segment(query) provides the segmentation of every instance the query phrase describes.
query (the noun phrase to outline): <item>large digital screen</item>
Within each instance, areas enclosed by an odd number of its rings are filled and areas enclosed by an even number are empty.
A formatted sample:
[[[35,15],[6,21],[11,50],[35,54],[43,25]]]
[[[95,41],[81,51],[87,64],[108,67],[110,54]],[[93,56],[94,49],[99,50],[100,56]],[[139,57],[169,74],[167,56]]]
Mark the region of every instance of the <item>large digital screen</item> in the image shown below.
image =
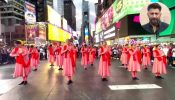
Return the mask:
[[[159,33],[159,36],[165,36],[173,34],[174,31],[175,33],[175,9],[174,9],[170,11],[171,13],[171,21],[169,26],[166,30],[165,28],[165,31]]]
[[[67,32],[63,30],[62,29],[55,26],[51,24],[48,24],[48,40],[55,41],[59,41],[64,42],[68,39],[70,38],[70,34]]]
[[[38,33],[37,37],[39,37],[39,39],[44,40],[46,40],[46,24],[44,23],[40,23],[42,22],[38,23]]]
[[[35,24],[36,22],[36,17],[35,6],[34,5],[30,3],[25,1],[25,9],[24,7],[25,11],[25,23],[30,24]]]
[[[119,20],[127,15],[131,14],[135,14],[140,13],[140,11],[143,7],[151,2],[151,0],[115,0],[115,1],[112,5],[105,13],[98,21],[96,25],[96,31],[97,33],[101,31],[102,30],[106,30],[106,28],[110,26],[112,24],[119,21]]]
[[[175,7],[175,1],[173,0],[159,0],[159,2],[161,2],[170,8],[173,7]]]
[[[51,6],[47,5],[48,18],[48,22],[52,24],[58,26],[56,27],[61,27],[61,15],[56,12]]]

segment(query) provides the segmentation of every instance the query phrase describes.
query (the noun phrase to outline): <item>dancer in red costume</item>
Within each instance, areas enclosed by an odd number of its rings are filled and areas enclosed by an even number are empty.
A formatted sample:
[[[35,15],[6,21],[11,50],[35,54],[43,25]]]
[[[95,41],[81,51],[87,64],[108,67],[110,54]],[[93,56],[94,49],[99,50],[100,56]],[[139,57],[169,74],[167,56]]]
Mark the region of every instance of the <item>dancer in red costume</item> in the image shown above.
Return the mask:
[[[77,56],[78,48],[75,46],[73,46],[73,62],[74,72],[76,67]]]
[[[81,51],[82,55],[81,64],[84,68],[86,71],[87,69],[88,63],[89,57],[88,59],[89,55],[87,45],[86,44],[82,46]]]
[[[151,66],[151,57],[150,50],[148,46],[144,46],[144,48],[142,50],[143,55],[142,64],[144,67],[144,69],[147,69],[150,64]]]
[[[56,57],[56,65],[60,68],[57,70],[63,70],[62,66],[63,64],[63,57],[61,53],[62,48],[61,43],[60,41],[56,47],[55,51]]]
[[[121,60],[122,66],[123,64],[125,69],[126,68],[127,70],[127,66],[129,62],[129,54],[128,50],[130,50],[126,47],[128,47],[128,44],[127,44],[122,48],[122,52],[120,60]]]
[[[129,50],[130,58],[128,66],[128,71],[130,71],[132,76],[133,81],[134,80],[138,80],[137,76],[137,72],[140,71],[141,71],[141,69],[138,55],[140,54],[138,54],[139,48],[137,47],[131,46],[131,48]]]
[[[29,52],[31,56],[30,60],[31,58],[30,65],[32,68],[33,66],[34,71],[37,71],[39,64],[40,59],[39,58],[39,53],[37,49],[37,48],[32,45],[30,49],[29,48]]]
[[[93,44],[90,44],[89,51],[89,62],[91,65],[92,67],[95,60],[96,49],[91,45]]]
[[[18,85],[23,85],[21,84],[26,85],[28,83],[27,80],[28,76],[30,72],[30,64],[28,56],[29,52],[27,48],[23,46],[22,47],[22,42],[20,41],[16,41],[15,44],[16,47],[14,48],[10,54],[11,57],[15,57],[16,59],[15,69],[14,72],[13,77],[22,77],[23,79],[23,81]]]
[[[51,45],[53,44],[49,45],[47,53],[48,53],[48,60],[51,65],[49,66],[54,66],[55,57],[54,54],[54,47]]]
[[[161,77],[161,74],[166,74],[167,73],[166,66],[166,57],[163,51],[161,50],[160,49],[159,45],[156,45],[153,51],[154,60],[153,64],[152,73],[155,74],[155,78],[159,79],[163,79],[163,77]]]
[[[70,42],[70,40],[67,40],[65,46],[64,44],[63,49],[61,53],[63,54],[64,61],[63,62],[63,70],[64,68],[63,72],[64,74],[68,79],[68,84],[67,82],[68,85],[72,83],[73,83],[72,78],[74,73],[74,69],[73,62],[74,64],[73,59],[73,48]]]
[[[101,47],[100,47],[99,51],[100,59],[98,73],[102,78],[102,81],[107,81],[107,77],[110,76],[110,62],[109,64],[110,60],[110,58],[109,60],[111,52],[109,47],[108,47],[106,42],[105,41]]]

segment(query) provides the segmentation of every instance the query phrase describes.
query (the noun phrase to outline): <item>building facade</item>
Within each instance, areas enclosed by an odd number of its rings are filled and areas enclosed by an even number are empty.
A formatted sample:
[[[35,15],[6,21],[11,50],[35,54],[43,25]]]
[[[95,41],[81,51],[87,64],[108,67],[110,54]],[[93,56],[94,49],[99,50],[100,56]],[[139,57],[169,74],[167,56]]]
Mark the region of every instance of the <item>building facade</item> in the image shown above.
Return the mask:
[[[53,0],[53,8],[62,16],[64,16],[64,0]]]
[[[64,0],[64,17],[67,21],[68,25],[70,25],[71,28],[75,31],[76,31],[76,9],[74,4],[72,0]]]
[[[2,36],[4,40],[2,41],[6,41],[10,42],[14,39],[12,38],[17,38],[24,37],[24,34],[20,34],[15,32],[15,27],[20,24],[24,21],[24,0],[8,0],[8,2],[6,2],[0,1],[0,7],[1,23],[1,38]]]

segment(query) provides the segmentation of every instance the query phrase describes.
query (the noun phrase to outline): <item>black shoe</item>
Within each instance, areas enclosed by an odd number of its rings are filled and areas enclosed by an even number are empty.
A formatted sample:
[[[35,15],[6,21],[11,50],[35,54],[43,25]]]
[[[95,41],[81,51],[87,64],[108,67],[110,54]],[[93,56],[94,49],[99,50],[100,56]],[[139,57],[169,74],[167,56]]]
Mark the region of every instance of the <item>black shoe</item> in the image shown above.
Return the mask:
[[[84,69],[87,70],[87,68]]]
[[[24,81],[24,85],[27,85],[29,83],[26,81]]]
[[[131,78],[134,80],[139,80],[139,78],[135,77]]]
[[[90,65],[93,66],[93,64]]]
[[[124,68],[127,70],[128,70],[128,68]]]
[[[108,81],[107,78],[102,78],[102,81]]]
[[[143,68],[146,70],[148,70],[148,68]]]
[[[35,71],[37,71],[37,69],[32,70]]]
[[[69,85],[73,83],[72,79],[71,81],[70,79],[67,84]]]
[[[20,85],[24,84],[24,81],[22,81],[22,82],[17,85]]]
[[[165,79],[163,77],[159,76],[156,77],[159,79]]]
[[[59,68],[58,70],[63,70],[63,68]]]

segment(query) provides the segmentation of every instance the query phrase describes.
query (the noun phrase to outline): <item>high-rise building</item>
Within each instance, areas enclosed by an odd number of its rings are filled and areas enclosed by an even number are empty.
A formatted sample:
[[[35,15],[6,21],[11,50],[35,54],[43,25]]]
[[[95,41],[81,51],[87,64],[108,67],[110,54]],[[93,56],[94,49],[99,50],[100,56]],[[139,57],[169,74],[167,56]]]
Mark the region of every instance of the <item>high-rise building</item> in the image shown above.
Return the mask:
[[[64,0],[53,0],[53,8],[62,16],[64,16]]]
[[[76,31],[76,16],[75,18],[76,14],[76,9],[74,4],[72,0],[64,0],[64,18],[67,20],[68,24],[68,26],[69,24],[71,28],[75,31]]]
[[[35,5],[36,11],[36,21],[38,22],[42,22],[46,21],[47,16],[46,15],[46,5],[48,5],[52,7],[53,7],[53,0],[25,0]],[[57,0],[59,1],[61,0]]]
[[[82,21],[81,34],[81,38],[82,38],[81,42],[89,42],[87,43],[92,42],[90,40],[91,34],[90,36],[90,31],[89,16],[89,1],[87,1],[83,0],[82,5]]]
[[[16,33],[15,32],[15,28],[17,24],[19,24],[24,21],[24,0],[8,0],[8,2],[5,2],[1,0],[0,3],[0,7],[1,23],[1,32],[4,37],[2,38],[7,38],[5,39],[9,41],[12,39],[10,39],[14,33],[14,36],[12,37],[15,37],[15,34],[18,34]],[[20,35],[16,35],[17,36],[20,37]]]

